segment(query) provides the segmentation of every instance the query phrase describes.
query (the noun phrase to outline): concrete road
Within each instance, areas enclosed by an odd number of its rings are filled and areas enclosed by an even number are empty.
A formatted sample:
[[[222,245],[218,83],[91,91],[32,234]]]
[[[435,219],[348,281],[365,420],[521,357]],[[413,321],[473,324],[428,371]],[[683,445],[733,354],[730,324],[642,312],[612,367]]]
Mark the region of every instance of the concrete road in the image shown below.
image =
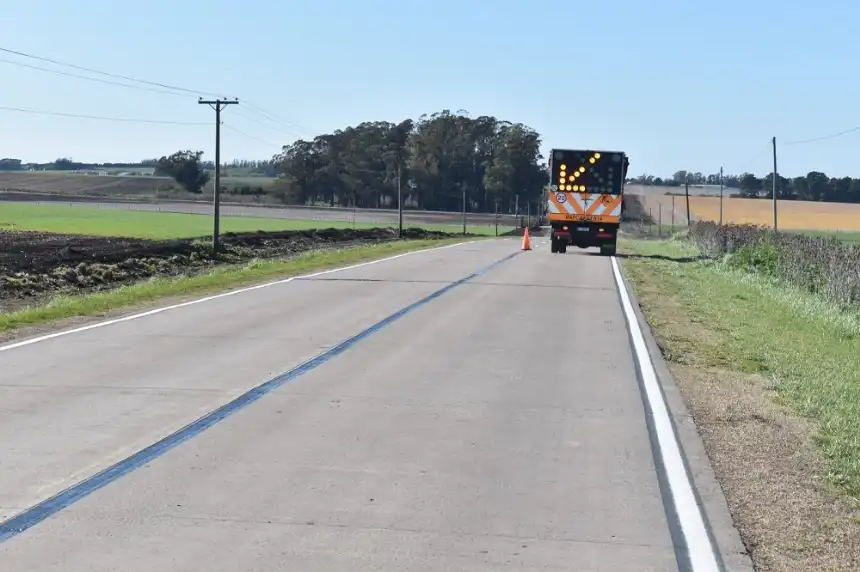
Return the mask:
[[[705,521],[721,548],[696,544],[697,524],[684,502],[683,487],[661,432],[659,409],[644,399],[630,335],[610,259],[579,252],[553,256],[542,238],[534,251],[518,253],[518,241],[499,240],[460,245],[282,283],[32,343],[0,349],[0,519],[0,571],[275,571],[712,570],[720,549],[732,569],[746,570],[723,500],[707,492]],[[694,475],[709,470],[688,458]]]

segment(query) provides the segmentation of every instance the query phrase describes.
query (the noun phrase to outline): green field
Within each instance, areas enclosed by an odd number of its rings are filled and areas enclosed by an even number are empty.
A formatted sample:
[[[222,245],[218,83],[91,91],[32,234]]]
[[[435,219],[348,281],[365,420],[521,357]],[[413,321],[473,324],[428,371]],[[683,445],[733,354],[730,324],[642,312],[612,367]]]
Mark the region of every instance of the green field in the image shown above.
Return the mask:
[[[185,238],[206,236],[212,232],[212,219],[211,215],[104,209],[76,206],[40,205],[0,203],[0,230],[13,231],[34,231],[101,236],[116,236],[157,239]],[[318,228],[375,228],[383,225],[370,223],[354,223],[343,221],[322,221],[279,219],[252,217],[221,216],[221,232],[250,232],[259,231],[304,230]],[[462,227],[458,225],[428,225],[406,224],[410,228],[420,227],[425,229],[454,233],[461,232]],[[495,233],[495,228],[487,226],[466,227],[468,232],[473,234],[490,235]],[[513,227],[500,227],[499,234],[508,231]]]
[[[860,245],[860,232],[856,231],[823,231],[811,230],[801,231],[789,230],[785,232],[791,232],[805,234],[811,236],[827,238],[834,238],[847,243]]]

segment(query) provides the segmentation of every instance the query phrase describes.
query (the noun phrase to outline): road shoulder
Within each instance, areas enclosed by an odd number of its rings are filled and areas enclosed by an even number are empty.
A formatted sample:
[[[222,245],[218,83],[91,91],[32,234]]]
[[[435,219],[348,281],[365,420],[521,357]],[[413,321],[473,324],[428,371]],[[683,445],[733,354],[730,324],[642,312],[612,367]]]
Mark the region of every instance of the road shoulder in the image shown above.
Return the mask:
[[[703,510],[712,540],[716,546],[726,571],[753,572],[752,562],[732,518],[728,503],[713,469],[704,444],[677,384],[664,359],[650,325],[643,314],[640,303],[624,269],[623,258],[619,258],[623,281],[631,302],[671,416],[700,505]]]
[[[853,421],[855,371],[851,357],[855,342],[826,318],[813,313],[821,308],[813,301],[722,268],[720,264],[698,259],[696,250],[679,241],[631,240],[624,245],[625,269],[667,367],[699,433],[738,530],[757,569],[773,571],[818,570],[857,570],[860,563],[860,534],[855,500],[833,486],[834,481],[852,484],[842,458],[835,456],[852,444]]]

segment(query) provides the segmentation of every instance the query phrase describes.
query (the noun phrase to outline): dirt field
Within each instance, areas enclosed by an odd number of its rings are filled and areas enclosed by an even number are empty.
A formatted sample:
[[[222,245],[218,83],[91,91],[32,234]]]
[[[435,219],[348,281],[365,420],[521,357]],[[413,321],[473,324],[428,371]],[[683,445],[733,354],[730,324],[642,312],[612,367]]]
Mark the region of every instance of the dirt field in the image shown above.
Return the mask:
[[[0,232],[0,312],[6,312],[41,301],[60,293],[80,293],[107,289],[153,277],[198,273],[218,264],[246,262],[256,258],[283,257],[314,249],[364,245],[396,240],[396,231],[392,229],[323,229],[319,230],[232,234],[223,234],[222,241],[224,252],[214,259],[206,243],[191,239],[162,241],[25,232]],[[412,239],[448,238],[450,234],[419,229],[404,229],[404,237]]]
[[[71,195],[133,197],[155,197],[160,186],[167,184],[175,184],[171,178],[147,176],[104,176],[68,173],[34,172],[0,172],[0,190],[11,191],[25,191]],[[222,177],[222,184],[228,187],[233,187],[238,185],[265,186],[273,180],[262,177],[228,177]],[[210,193],[215,181],[211,180],[206,188]]]
[[[155,196],[158,186],[171,181],[164,178],[137,176],[101,176],[70,174],[36,173],[6,173],[0,173],[0,189],[7,190],[18,190],[65,194],[85,194],[95,196],[117,195],[122,196]]]
[[[778,201],[778,226],[784,230],[810,230],[855,232],[860,231],[860,204],[811,202],[803,201]],[[771,226],[773,219],[772,201],[765,199],[752,199],[732,198],[725,196],[723,203],[723,222],[739,224],[744,223]],[[674,198],[674,215],[676,224],[686,223],[686,201],[684,196],[670,196],[653,193],[642,193],[641,198],[644,209],[650,211],[655,221],[662,212],[663,224],[669,224],[672,216]],[[703,220],[720,221],[720,197],[690,195],[690,208],[692,220]]]

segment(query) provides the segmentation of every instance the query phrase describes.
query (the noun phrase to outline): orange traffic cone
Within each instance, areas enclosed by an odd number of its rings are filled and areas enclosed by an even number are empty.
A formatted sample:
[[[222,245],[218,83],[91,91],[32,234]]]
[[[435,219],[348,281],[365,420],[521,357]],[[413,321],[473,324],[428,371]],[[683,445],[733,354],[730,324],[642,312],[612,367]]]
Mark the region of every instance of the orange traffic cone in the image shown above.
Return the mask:
[[[528,229],[528,227],[524,227],[524,231],[523,240],[521,248],[521,250],[531,250],[531,246],[529,234]]]

